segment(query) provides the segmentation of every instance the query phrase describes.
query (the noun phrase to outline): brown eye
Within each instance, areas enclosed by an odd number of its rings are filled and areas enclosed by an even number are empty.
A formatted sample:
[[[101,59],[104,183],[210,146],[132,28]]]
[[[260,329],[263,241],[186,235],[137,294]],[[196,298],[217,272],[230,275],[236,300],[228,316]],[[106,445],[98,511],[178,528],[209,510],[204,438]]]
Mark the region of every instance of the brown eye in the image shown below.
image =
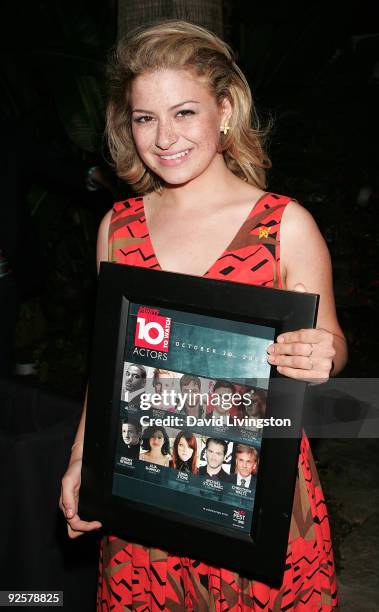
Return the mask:
[[[195,113],[195,112],[189,109],[183,109],[177,113],[177,116],[182,117],[188,116],[190,115],[194,115]]]
[[[147,116],[142,116],[134,118],[133,121],[133,122],[141,124],[150,123],[153,119],[153,117],[149,116],[145,115]]]

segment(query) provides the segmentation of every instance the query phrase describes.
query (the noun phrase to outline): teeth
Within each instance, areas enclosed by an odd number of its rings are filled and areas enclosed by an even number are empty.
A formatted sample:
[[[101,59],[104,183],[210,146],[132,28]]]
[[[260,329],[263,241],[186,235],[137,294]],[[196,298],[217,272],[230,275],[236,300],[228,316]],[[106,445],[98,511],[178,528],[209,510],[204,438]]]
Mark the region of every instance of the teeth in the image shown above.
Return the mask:
[[[188,154],[189,151],[187,150],[176,154],[170,155],[164,155],[166,156],[161,155],[161,158],[167,160],[171,160],[183,157]]]

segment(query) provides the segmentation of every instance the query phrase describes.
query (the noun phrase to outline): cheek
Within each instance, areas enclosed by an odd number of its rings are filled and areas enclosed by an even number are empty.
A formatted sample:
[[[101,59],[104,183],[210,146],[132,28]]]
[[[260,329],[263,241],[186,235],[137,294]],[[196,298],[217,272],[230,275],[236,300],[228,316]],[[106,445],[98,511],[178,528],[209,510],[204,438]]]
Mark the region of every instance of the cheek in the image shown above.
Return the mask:
[[[207,121],[199,124],[196,128],[195,137],[197,142],[200,143],[202,149],[210,152],[214,152],[217,150],[219,142],[219,133],[217,127],[212,123]]]
[[[137,128],[132,127],[132,132],[134,143],[138,153],[139,153],[142,158],[144,152],[151,144],[152,138],[154,141],[153,130],[149,127],[144,126],[143,130],[141,127],[135,127]]]

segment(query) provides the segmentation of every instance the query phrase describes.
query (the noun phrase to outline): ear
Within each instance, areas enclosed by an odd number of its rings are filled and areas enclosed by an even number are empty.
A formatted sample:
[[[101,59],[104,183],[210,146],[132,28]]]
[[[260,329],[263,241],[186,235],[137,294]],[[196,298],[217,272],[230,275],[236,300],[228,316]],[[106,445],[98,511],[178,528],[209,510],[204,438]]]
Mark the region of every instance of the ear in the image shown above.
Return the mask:
[[[220,123],[228,125],[230,122],[233,111],[233,109],[232,105],[230,101],[226,96],[225,98],[223,98],[220,104]]]

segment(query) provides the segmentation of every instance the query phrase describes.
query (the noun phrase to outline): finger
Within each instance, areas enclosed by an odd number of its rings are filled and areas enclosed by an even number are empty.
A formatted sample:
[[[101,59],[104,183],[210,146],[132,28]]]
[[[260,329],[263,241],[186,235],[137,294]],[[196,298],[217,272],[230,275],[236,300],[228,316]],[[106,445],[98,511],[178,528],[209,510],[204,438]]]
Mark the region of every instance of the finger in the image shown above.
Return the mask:
[[[84,532],[82,531],[76,531],[72,529],[69,523],[67,523],[67,525],[68,535],[70,539],[74,539],[84,534]]]
[[[308,343],[293,342],[291,343],[280,343],[274,344],[268,347],[267,351],[269,355],[297,355],[307,357],[313,352],[313,345]]]
[[[67,519],[71,519],[77,512],[78,502],[78,496],[75,492],[71,485],[64,482],[64,478],[62,481],[61,496],[61,508],[64,514]]]
[[[278,355],[273,356],[269,356],[268,361],[273,365],[281,367],[288,367],[301,370],[312,370],[329,375],[332,367],[332,361],[330,358],[310,356],[298,356]]]
[[[280,374],[287,377],[307,382],[314,384],[321,384],[327,382],[329,379],[329,375],[326,374],[325,371],[308,370],[294,369],[296,368],[278,366],[277,369]]]
[[[331,345],[333,341],[333,335],[329,332],[325,330],[321,329],[302,329],[298,330],[281,334],[277,338],[277,343],[290,343],[299,342],[311,344],[318,344],[323,343],[329,345]]]
[[[301,370],[310,370],[315,369],[316,364],[314,359],[307,356],[277,355],[272,355],[274,356],[269,356],[268,361],[270,364],[275,365],[281,367],[288,367]]]
[[[67,522],[69,529],[69,533],[72,532],[79,535],[84,532],[88,532],[102,528],[102,524],[98,521],[84,521],[76,514],[73,518],[68,521]]]
[[[300,343],[284,343],[272,345],[268,349],[268,361],[271,363],[275,363],[269,358],[273,356],[288,355],[294,355],[306,357],[312,357],[313,361],[316,359],[328,359],[333,360],[336,353],[335,349],[331,346],[326,346],[318,344]]]

